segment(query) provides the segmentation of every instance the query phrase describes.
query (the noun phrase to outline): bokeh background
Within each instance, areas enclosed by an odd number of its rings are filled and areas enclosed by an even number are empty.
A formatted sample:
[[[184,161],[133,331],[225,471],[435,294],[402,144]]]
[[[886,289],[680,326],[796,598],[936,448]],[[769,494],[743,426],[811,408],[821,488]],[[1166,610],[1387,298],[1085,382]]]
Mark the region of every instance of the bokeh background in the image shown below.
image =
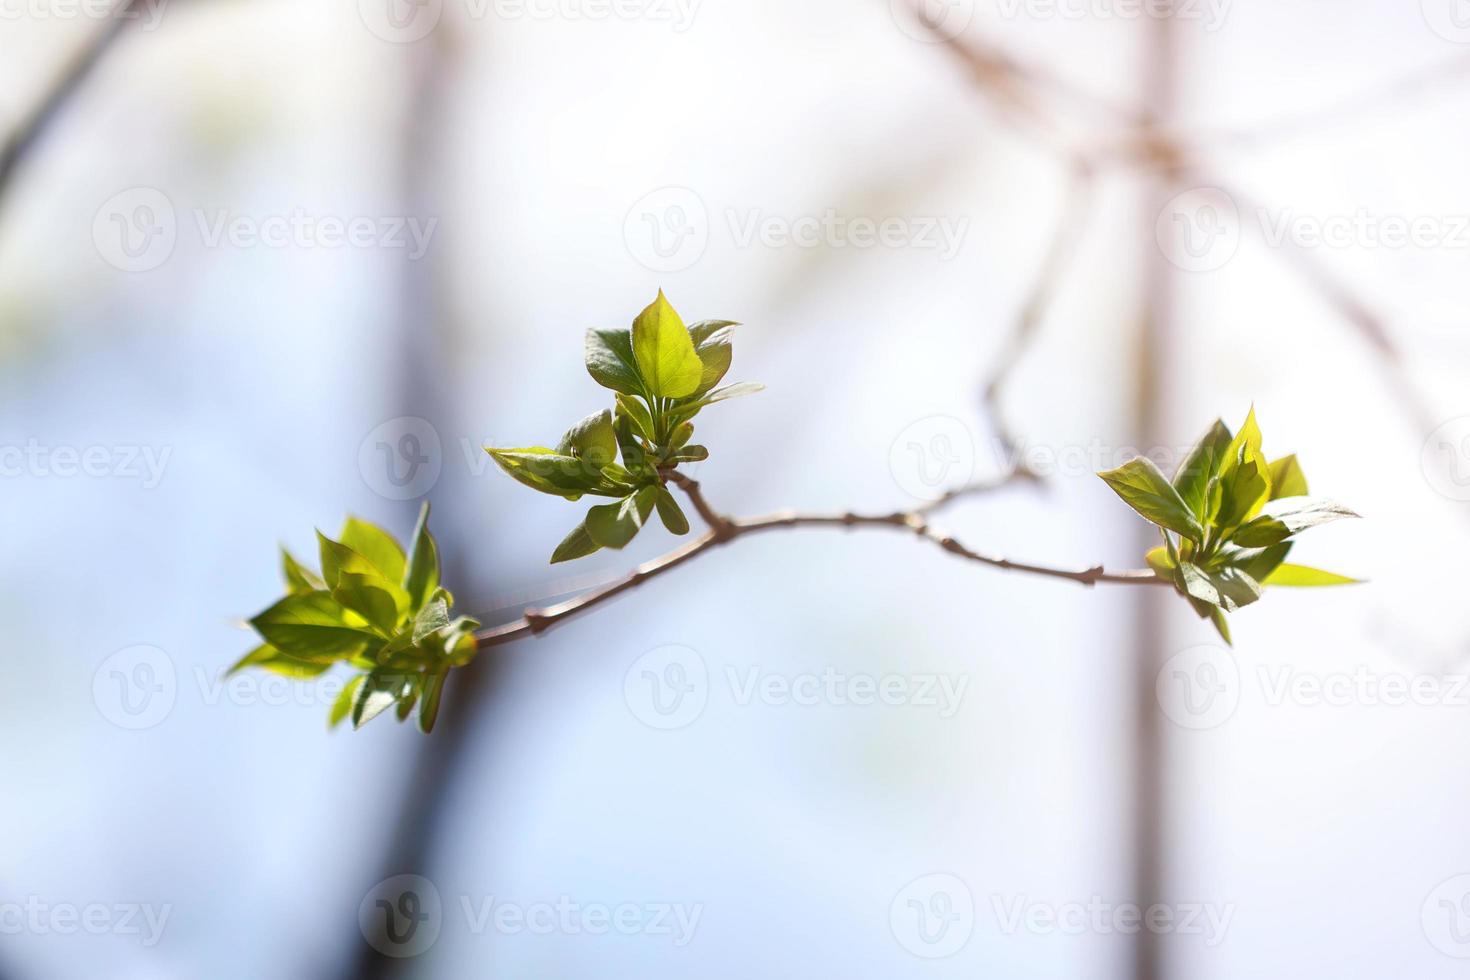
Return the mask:
[[[1045,0],[742,0],[172,0],[165,4],[0,0],[0,489],[0,603],[8,637],[0,694],[0,977],[1004,977],[1461,976],[1470,953],[1470,790],[1460,759],[1470,739],[1470,615],[1462,598],[1470,466],[1467,317],[1470,11],[1461,0],[1313,2]],[[958,502],[936,519],[973,547],[1067,567],[1137,567],[1149,533],[1091,472],[1147,449],[1166,459],[1219,415],[1235,426],[1254,403],[1273,456],[1297,450],[1314,485],[1368,517],[1309,534],[1294,558],[1373,580],[1361,588],[1273,593],[1235,617],[1233,653],[1172,594],[1001,574],[882,531],[771,534],[741,541],[536,640],[495,650],[456,677],[433,737],[382,718],[358,733],[325,731],[330,686],[221,676],[251,642],[238,623],[277,597],[277,543],[305,556],[351,512],[407,536],[421,499],[431,499],[450,586],[487,624],[598,582],[673,545],[662,528],[568,568],[545,563],[581,508],[524,490],[497,472],[478,446],[541,444],[608,400],[580,366],[583,330],[625,324],[662,287],[687,319],[739,319],[733,379],[766,382],[767,392],[705,412],[698,479],[721,510],[896,509],[1010,466],[1006,432],[1048,480]],[[416,941],[394,946],[367,926],[402,874],[426,909]],[[672,721],[652,710],[640,682],[672,659],[692,670],[696,702]],[[837,675],[840,686],[800,700],[748,690]],[[900,704],[853,704],[861,679],[905,685]],[[1129,906],[1163,909],[1143,930]]]

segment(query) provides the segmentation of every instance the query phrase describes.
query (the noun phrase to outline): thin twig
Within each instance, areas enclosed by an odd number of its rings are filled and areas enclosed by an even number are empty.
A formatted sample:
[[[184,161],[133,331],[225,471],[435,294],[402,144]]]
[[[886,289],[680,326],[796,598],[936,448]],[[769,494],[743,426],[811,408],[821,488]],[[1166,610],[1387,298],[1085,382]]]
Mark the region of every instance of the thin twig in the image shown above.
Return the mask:
[[[1012,331],[989,373],[983,388],[983,402],[1004,448],[1008,455],[1015,456],[1017,440],[1007,421],[1002,402],[1003,390],[1015,368],[1034,340],[1043,318],[1053,301],[1082,234],[1093,197],[1094,172],[1088,164],[1078,162],[1070,170],[1068,191],[1039,272],[1018,315]],[[1018,468],[1025,469],[1025,463],[1018,463]]]
[[[73,56],[39,101],[8,137],[0,151],[0,197],[2,197],[22,161],[38,143],[48,127],[96,66],[127,24],[140,0],[119,0],[108,20]]]
[[[595,607],[718,546],[742,537],[762,532],[799,528],[884,528],[907,531],[953,555],[999,569],[1070,581],[1089,586],[1101,583],[1136,585],[1171,585],[1149,569],[1109,572],[1101,565],[1078,571],[1017,561],[971,549],[930,525],[922,511],[904,511],[875,515],[851,513],[827,514],[784,512],[753,518],[731,518],[721,515],[709,505],[696,481],[674,472],[668,478],[683,490],[710,529],[693,541],[669,553],[641,565],[616,582],[549,607],[526,611],[520,619],[476,634],[480,650],[539,635],[568,618]]]

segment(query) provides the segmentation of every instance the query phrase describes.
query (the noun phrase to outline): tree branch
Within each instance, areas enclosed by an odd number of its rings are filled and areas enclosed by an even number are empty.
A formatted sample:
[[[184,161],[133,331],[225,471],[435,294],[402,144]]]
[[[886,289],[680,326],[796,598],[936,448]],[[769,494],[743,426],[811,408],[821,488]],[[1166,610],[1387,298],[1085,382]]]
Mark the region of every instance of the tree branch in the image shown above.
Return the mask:
[[[2,197],[22,161],[37,144],[50,124],[96,66],[127,24],[140,0],[119,0],[108,20],[74,55],[43,96],[0,147],[0,197]]]
[[[1074,582],[1091,587],[1099,583],[1168,586],[1172,584],[1148,569],[1110,572],[1100,565],[1078,571],[1018,561],[974,550],[928,524],[926,514],[934,508],[869,515],[851,512],[828,514],[785,512],[750,518],[731,518],[720,514],[707,503],[697,482],[678,472],[669,472],[666,477],[684,491],[710,529],[690,543],[639,566],[614,583],[548,607],[526,611],[520,619],[477,633],[477,647],[481,650],[541,634],[566,619],[593,608],[720,545],[755,533],[798,528],[883,528],[908,532],[955,556],[995,568]],[[1019,471],[1002,478],[995,486],[1029,478]]]

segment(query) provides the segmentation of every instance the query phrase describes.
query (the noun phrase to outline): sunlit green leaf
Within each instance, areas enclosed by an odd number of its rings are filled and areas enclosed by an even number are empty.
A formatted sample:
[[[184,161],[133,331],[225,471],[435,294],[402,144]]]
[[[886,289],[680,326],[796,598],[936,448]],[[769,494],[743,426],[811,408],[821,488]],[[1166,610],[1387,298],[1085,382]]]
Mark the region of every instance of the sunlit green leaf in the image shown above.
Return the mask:
[[[598,469],[616,461],[618,446],[613,426],[612,413],[609,409],[586,417],[567,431],[557,449],[558,453],[582,458]]]
[[[363,556],[390,582],[401,582],[406,564],[406,557],[401,547],[386,531],[366,521],[351,516],[346,522],[339,539],[342,544]]]
[[[601,545],[594,541],[583,523],[574,528],[558,546],[551,557],[551,563],[555,564],[577,559],[594,553],[600,549]]]
[[[381,586],[385,584],[379,576],[344,571],[338,574],[337,584],[331,591],[332,597],[347,608],[361,614],[370,625],[386,636],[395,631],[399,613],[399,608],[392,594]]]
[[[654,506],[657,488],[649,485],[618,503],[594,507],[589,510],[584,526],[592,540],[600,546],[616,550],[623,548],[634,538],[646,521]]]
[[[683,535],[689,532],[690,528],[689,521],[676,500],[666,487],[658,486],[656,490],[656,507],[661,520],[667,530],[676,535]]]
[[[1359,517],[1356,513],[1336,502],[1315,497],[1287,497],[1271,501],[1264,507],[1260,516],[1239,528],[1233,537],[1234,542],[1245,547],[1265,547],[1280,542],[1306,529],[1340,519]]]
[[[1281,564],[1265,580],[1264,584],[1271,586],[1302,587],[1314,587],[1361,584],[1361,580],[1306,566],[1291,564]]]
[[[412,552],[407,564],[402,585],[409,599],[409,611],[418,611],[439,586],[440,576],[439,559],[436,542],[429,530],[428,524],[430,513],[430,504],[426,500],[422,506],[414,534]]]
[[[643,386],[633,351],[631,332],[626,329],[604,330],[592,329],[586,333],[584,352],[585,364],[590,375],[600,384],[615,391],[631,395],[643,395]]]
[[[587,460],[559,453],[546,447],[534,447],[515,449],[501,449],[486,447],[491,456],[506,473],[525,485],[542,492],[574,500],[587,493],[599,493],[605,485],[600,471]]]
[[[313,662],[331,662],[351,657],[382,641],[369,630],[366,619],[348,610],[328,592],[312,592],[287,596],[251,620],[251,624],[266,641],[284,653]]]
[[[447,667],[429,673],[424,679],[419,709],[419,724],[421,731],[426,734],[431,733],[436,723],[439,712],[441,700],[447,676]]]
[[[704,369],[685,324],[660,291],[656,299],[634,320],[631,331],[633,352],[646,394],[652,398],[683,398],[692,394],[700,385]]]
[[[693,395],[698,396],[713,389],[723,379],[731,364],[733,351],[732,346],[734,321],[710,320],[690,325],[688,329],[697,354],[703,365],[701,380]]]
[[[321,590],[325,589],[325,584],[317,574],[299,563],[286,549],[282,548],[281,553],[283,575],[290,593],[301,593]]]
[[[1309,495],[1309,490],[1307,481],[1295,453],[1269,463],[1269,468],[1272,486],[1271,499]]]
[[[1097,474],[1127,503],[1149,521],[1196,541],[1202,540],[1203,530],[1199,520],[1185,503],[1173,486],[1150,459],[1138,457],[1115,469]]]
[[[351,679],[344,687],[336,699],[330,711],[328,725],[329,729],[334,729],[345,719],[349,716],[358,693],[367,676],[366,674],[359,674]]]
[[[1226,448],[1231,442],[1233,436],[1221,420],[1216,420],[1210,430],[1204,435],[1181,465],[1172,482],[1189,509],[1203,524],[1209,517],[1207,490],[1211,479],[1217,476],[1224,459]]]

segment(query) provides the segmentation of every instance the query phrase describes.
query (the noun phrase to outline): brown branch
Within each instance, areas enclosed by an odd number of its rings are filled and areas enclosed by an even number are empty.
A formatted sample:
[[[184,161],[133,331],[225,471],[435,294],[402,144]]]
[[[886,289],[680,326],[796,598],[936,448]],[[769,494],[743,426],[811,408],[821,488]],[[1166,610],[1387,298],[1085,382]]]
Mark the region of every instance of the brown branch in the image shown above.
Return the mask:
[[[951,536],[931,527],[921,511],[899,511],[887,514],[866,515],[849,512],[837,514],[815,514],[784,512],[753,518],[729,518],[718,513],[707,503],[697,482],[675,471],[667,476],[684,491],[710,530],[682,547],[639,566],[614,583],[546,608],[527,610],[520,619],[477,633],[477,646],[481,650],[541,634],[568,618],[593,608],[720,545],[751,534],[797,528],[884,528],[909,532],[955,556],[995,568],[1075,582],[1089,587],[1101,583],[1136,585],[1171,585],[1148,570],[1108,571],[1101,565],[1078,571],[1018,561],[973,550]],[[1022,477],[1010,476],[1006,482]]]
[[[23,159],[31,152],[70,98],[81,86],[125,27],[141,0],[119,0],[107,23],[96,31],[73,56],[39,101],[19,123],[0,149],[0,197],[2,197]]]

